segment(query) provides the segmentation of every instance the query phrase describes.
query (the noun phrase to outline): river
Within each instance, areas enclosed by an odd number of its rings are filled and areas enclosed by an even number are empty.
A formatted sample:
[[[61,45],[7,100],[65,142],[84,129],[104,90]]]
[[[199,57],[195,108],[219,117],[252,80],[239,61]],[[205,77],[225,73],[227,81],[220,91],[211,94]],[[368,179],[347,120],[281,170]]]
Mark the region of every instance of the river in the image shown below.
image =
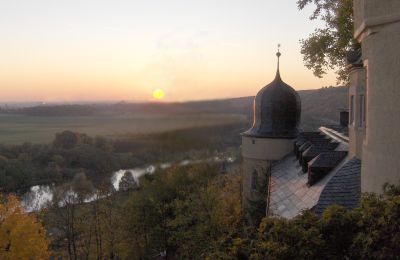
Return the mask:
[[[25,192],[20,196],[22,204],[27,212],[39,211],[48,205],[53,201],[56,192],[58,188],[59,188],[66,183],[61,184],[41,185],[32,186]],[[140,168],[127,169],[123,169],[116,171],[111,174],[110,179],[112,185],[115,191],[119,190],[121,180],[124,175],[127,171],[131,173],[136,182],[139,184],[139,178],[146,174],[152,174],[158,169],[164,170],[169,168],[174,164],[170,163],[164,163],[162,164],[154,165],[150,165],[146,167]],[[177,164],[182,166],[204,162],[225,162],[229,164],[233,163],[236,159],[232,157],[229,157],[225,159],[221,159],[220,157],[213,157],[215,158],[204,160],[184,160]],[[90,202],[100,198],[94,190],[93,195],[88,196],[83,200],[86,202]],[[70,196],[75,197],[78,196],[71,190],[66,193],[65,197],[66,196]],[[62,206],[63,202],[60,202],[59,205]]]

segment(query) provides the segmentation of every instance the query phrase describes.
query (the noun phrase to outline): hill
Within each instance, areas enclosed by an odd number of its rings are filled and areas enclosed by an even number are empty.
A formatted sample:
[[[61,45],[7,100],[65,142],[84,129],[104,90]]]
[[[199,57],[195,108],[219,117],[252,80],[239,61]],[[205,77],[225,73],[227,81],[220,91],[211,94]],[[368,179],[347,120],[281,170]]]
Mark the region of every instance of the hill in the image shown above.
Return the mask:
[[[122,102],[111,104],[101,103],[97,104],[71,105],[46,105],[11,109],[9,108],[0,110],[0,114],[24,116],[24,120],[27,120],[33,124],[35,123],[35,118],[50,118],[57,118],[62,121],[73,121],[77,123],[82,121],[78,117],[99,117],[112,119],[118,117],[144,117],[142,116],[174,118],[178,116],[189,116],[194,118],[200,114],[218,114],[219,118],[230,115],[246,116],[249,125],[252,119],[254,97],[242,97],[238,98],[176,103],[136,103]],[[310,130],[318,128],[322,124],[333,124],[339,121],[339,109],[343,108],[347,108],[347,87],[330,87],[313,90],[305,90],[299,91],[302,103],[302,126],[304,130]]]
[[[348,109],[348,87],[328,87],[312,90],[304,90],[298,91],[302,104],[302,128],[305,130],[313,130],[324,124],[335,124],[339,122],[339,109]],[[226,113],[243,114],[251,118],[253,111],[253,104],[254,96],[249,97],[245,97],[221,100],[204,101],[196,102],[190,102],[179,104],[183,110],[207,113]]]

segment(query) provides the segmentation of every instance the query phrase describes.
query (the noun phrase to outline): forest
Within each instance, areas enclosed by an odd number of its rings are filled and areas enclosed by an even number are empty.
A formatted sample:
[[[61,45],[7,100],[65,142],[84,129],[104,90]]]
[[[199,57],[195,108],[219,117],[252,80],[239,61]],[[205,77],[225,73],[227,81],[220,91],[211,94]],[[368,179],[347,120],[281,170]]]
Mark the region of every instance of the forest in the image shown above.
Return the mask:
[[[237,136],[244,129],[245,125],[239,122],[220,126],[192,128],[149,134],[132,135],[124,136],[114,139],[105,138],[101,136],[92,137],[85,134],[69,131],[58,133],[50,144],[36,144],[26,143],[19,145],[0,145],[0,190],[7,192],[14,192],[34,185],[55,183],[70,180],[78,173],[82,172],[95,182],[115,170],[137,167],[156,162],[172,162],[187,159],[198,159],[212,156],[218,150],[222,151],[230,147],[238,148],[240,140]]]
[[[360,206],[352,211],[333,205],[320,216],[315,215],[311,210],[304,211],[301,215],[291,220],[274,217],[261,217],[251,226],[244,218],[240,209],[240,176],[237,171],[222,173],[216,165],[200,164],[192,166],[179,166],[144,176],[139,181],[140,185],[127,185],[123,192],[114,193],[107,184],[97,190],[99,199],[90,203],[83,203],[92,186],[87,179],[79,177],[73,185],[77,195],[61,196],[44,210],[33,214],[25,214],[15,195],[2,196],[0,207],[3,222],[0,226],[0,259],[46,259],[50,256],[63,259],[277,259],[395,259],[400,253],[398,247],[400,236],[397,230],[399,223],[398,213],[400,209],[400,186],[386,185],[384,195],[364,194]],[[21,244],[27,244],[21,252]],[[65,187],[64,192],[68,193],[69,187]]]
[[[253,207],[253,219],[250,223],[241,211],[240,134],[248,125],[240,122],[216,126],[206,126],[154,133],[125,135],[113,139],[65,130],[57,134],[50,144],[0,145],[0,186],[2,191],[0,201],[0,259],[220,259],[393,259],[399,255],[397,246],[400,240],[397,230],[400,207],[400,187],[387,185],[383,195],[364,194],[359,207],[351,211],[335,205],[326,210],[322,216],[315,215],[311,209],[290,220],[272,216],[265,217],[265,201],[261,201]],[[51,200],[45,207],[33,212],[27,212],[19,196],[22,191],[34,185],[57,183],[58,187]],[[156,162],[171,162],[171,167],[164,169],[158,168],[154,173],[144,175],[136,180],[128,170],[123,176],[117,191],[110,181],[110,173],[117,170],[147,165]],[[235,162],[228,165],[205,160],[210,157],[229,156],[238,157]],[[198,163],[186,165],[178,164],[182,160],[192,160]]]

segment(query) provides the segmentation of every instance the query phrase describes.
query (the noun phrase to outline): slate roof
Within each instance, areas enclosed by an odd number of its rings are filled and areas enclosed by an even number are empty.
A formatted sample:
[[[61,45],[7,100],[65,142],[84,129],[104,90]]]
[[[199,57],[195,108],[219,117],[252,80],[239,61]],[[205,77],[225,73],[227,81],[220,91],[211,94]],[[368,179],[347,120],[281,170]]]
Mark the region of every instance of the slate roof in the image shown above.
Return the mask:
[[[332,151],[337,148],[338,144],[339,145],[338,143],[328,142],[323,142],[325,143],[314,144],[309,147],[303,154],[303,157],[313,157],[313,158],[317,156],[323,152]]]
[[[347,156],[347,151],[327,151],[329,152],[324,152],[320,154],[316,157],[309,163],[310,167],[334,167],[342,160]]]
[[[361,179],[360,175],[361,171],[361,162],[359,159],[353,158],[343,165],[330,180],[325,187],[322,192],[318,202],[314,208],[315,213],[322,214],[325,209],[330,205],[337,204],[343,206],[347,208],[352,209],[358,206],[360,198],[361,190]]]
[[[309,139],[317,137],[316,138],[322,137],[321,133],[319,132],[300,132],[298,138],[299,139],[309,140]]]
[[[324,152],[320,154],[310,161],[307,168],[308,174],[308,184],[313,185],[335,168],[347,155],[347,151],[327,151],[329,152]]]
[[[272,166],[270,178],[270,187],[268,197],[268,214],[280,216],[286,218],[292,218],[299,214],[303,209],[313,209],[317,214],[321,214],[329,205],[338,204],[349,208],[353,208],[357,206],[359,202],[361,190],[361,180],[360,175],[361,161],[357,159],[350,159],[346,158],[348,149],[348,133],[346,127],[336,126],[321,127],[319,132],[306,132],[300,133],[294,145],[294,153],[290,154]],[[302,166],[306,163],[310,165],[315,181],[310,186],[309,179],[309,174],[303,174]]]
[[[272,167],[270,179],[270,187],[268,209],[268,215],[273,215],[291,219],[297,215],[303,210],[313,208],[317,203],[321,193],[329,178],[328,176],[323,179],[314,185],[310,187],[307,184],[307,174],[304,175],[294,153],[291,153]]]
[[[264,138],[287,138],[291,139],[297,137],[299,132],[299,126],[301,114],[301,102],[300,97],[297,92],[293,88],[282,81],[278,68],[275,79],[269,84],[260,90],[256,96],[254,102],[254,123],[252,127],[241,135],[246,136]]]

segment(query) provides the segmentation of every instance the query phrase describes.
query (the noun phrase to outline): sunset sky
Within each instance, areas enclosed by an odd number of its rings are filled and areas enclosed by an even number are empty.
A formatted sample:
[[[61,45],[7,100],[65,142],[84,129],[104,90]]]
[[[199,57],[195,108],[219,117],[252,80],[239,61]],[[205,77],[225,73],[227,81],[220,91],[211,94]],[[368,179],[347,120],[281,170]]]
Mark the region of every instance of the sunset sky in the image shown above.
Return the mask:
[[[312,10],[298,11],[295,0],[188,0],[184,1],[146,0],[59,0],[11,0],[0,2],[0,101],[94,101],[117,100],[140,101],[151,100],[155,89],[163,90],[165,102],[247,96],[256,94],[259,89],[273,79],[276,69],[276,44],[282,43],[281,72],[283,80],[298,90],[316,88],[335,84],[335,76],[331,73],[322,79],[315,78],[312,73],[304,67],[300,50],[299,40],[308,36],[320,23],[307,20]]]

